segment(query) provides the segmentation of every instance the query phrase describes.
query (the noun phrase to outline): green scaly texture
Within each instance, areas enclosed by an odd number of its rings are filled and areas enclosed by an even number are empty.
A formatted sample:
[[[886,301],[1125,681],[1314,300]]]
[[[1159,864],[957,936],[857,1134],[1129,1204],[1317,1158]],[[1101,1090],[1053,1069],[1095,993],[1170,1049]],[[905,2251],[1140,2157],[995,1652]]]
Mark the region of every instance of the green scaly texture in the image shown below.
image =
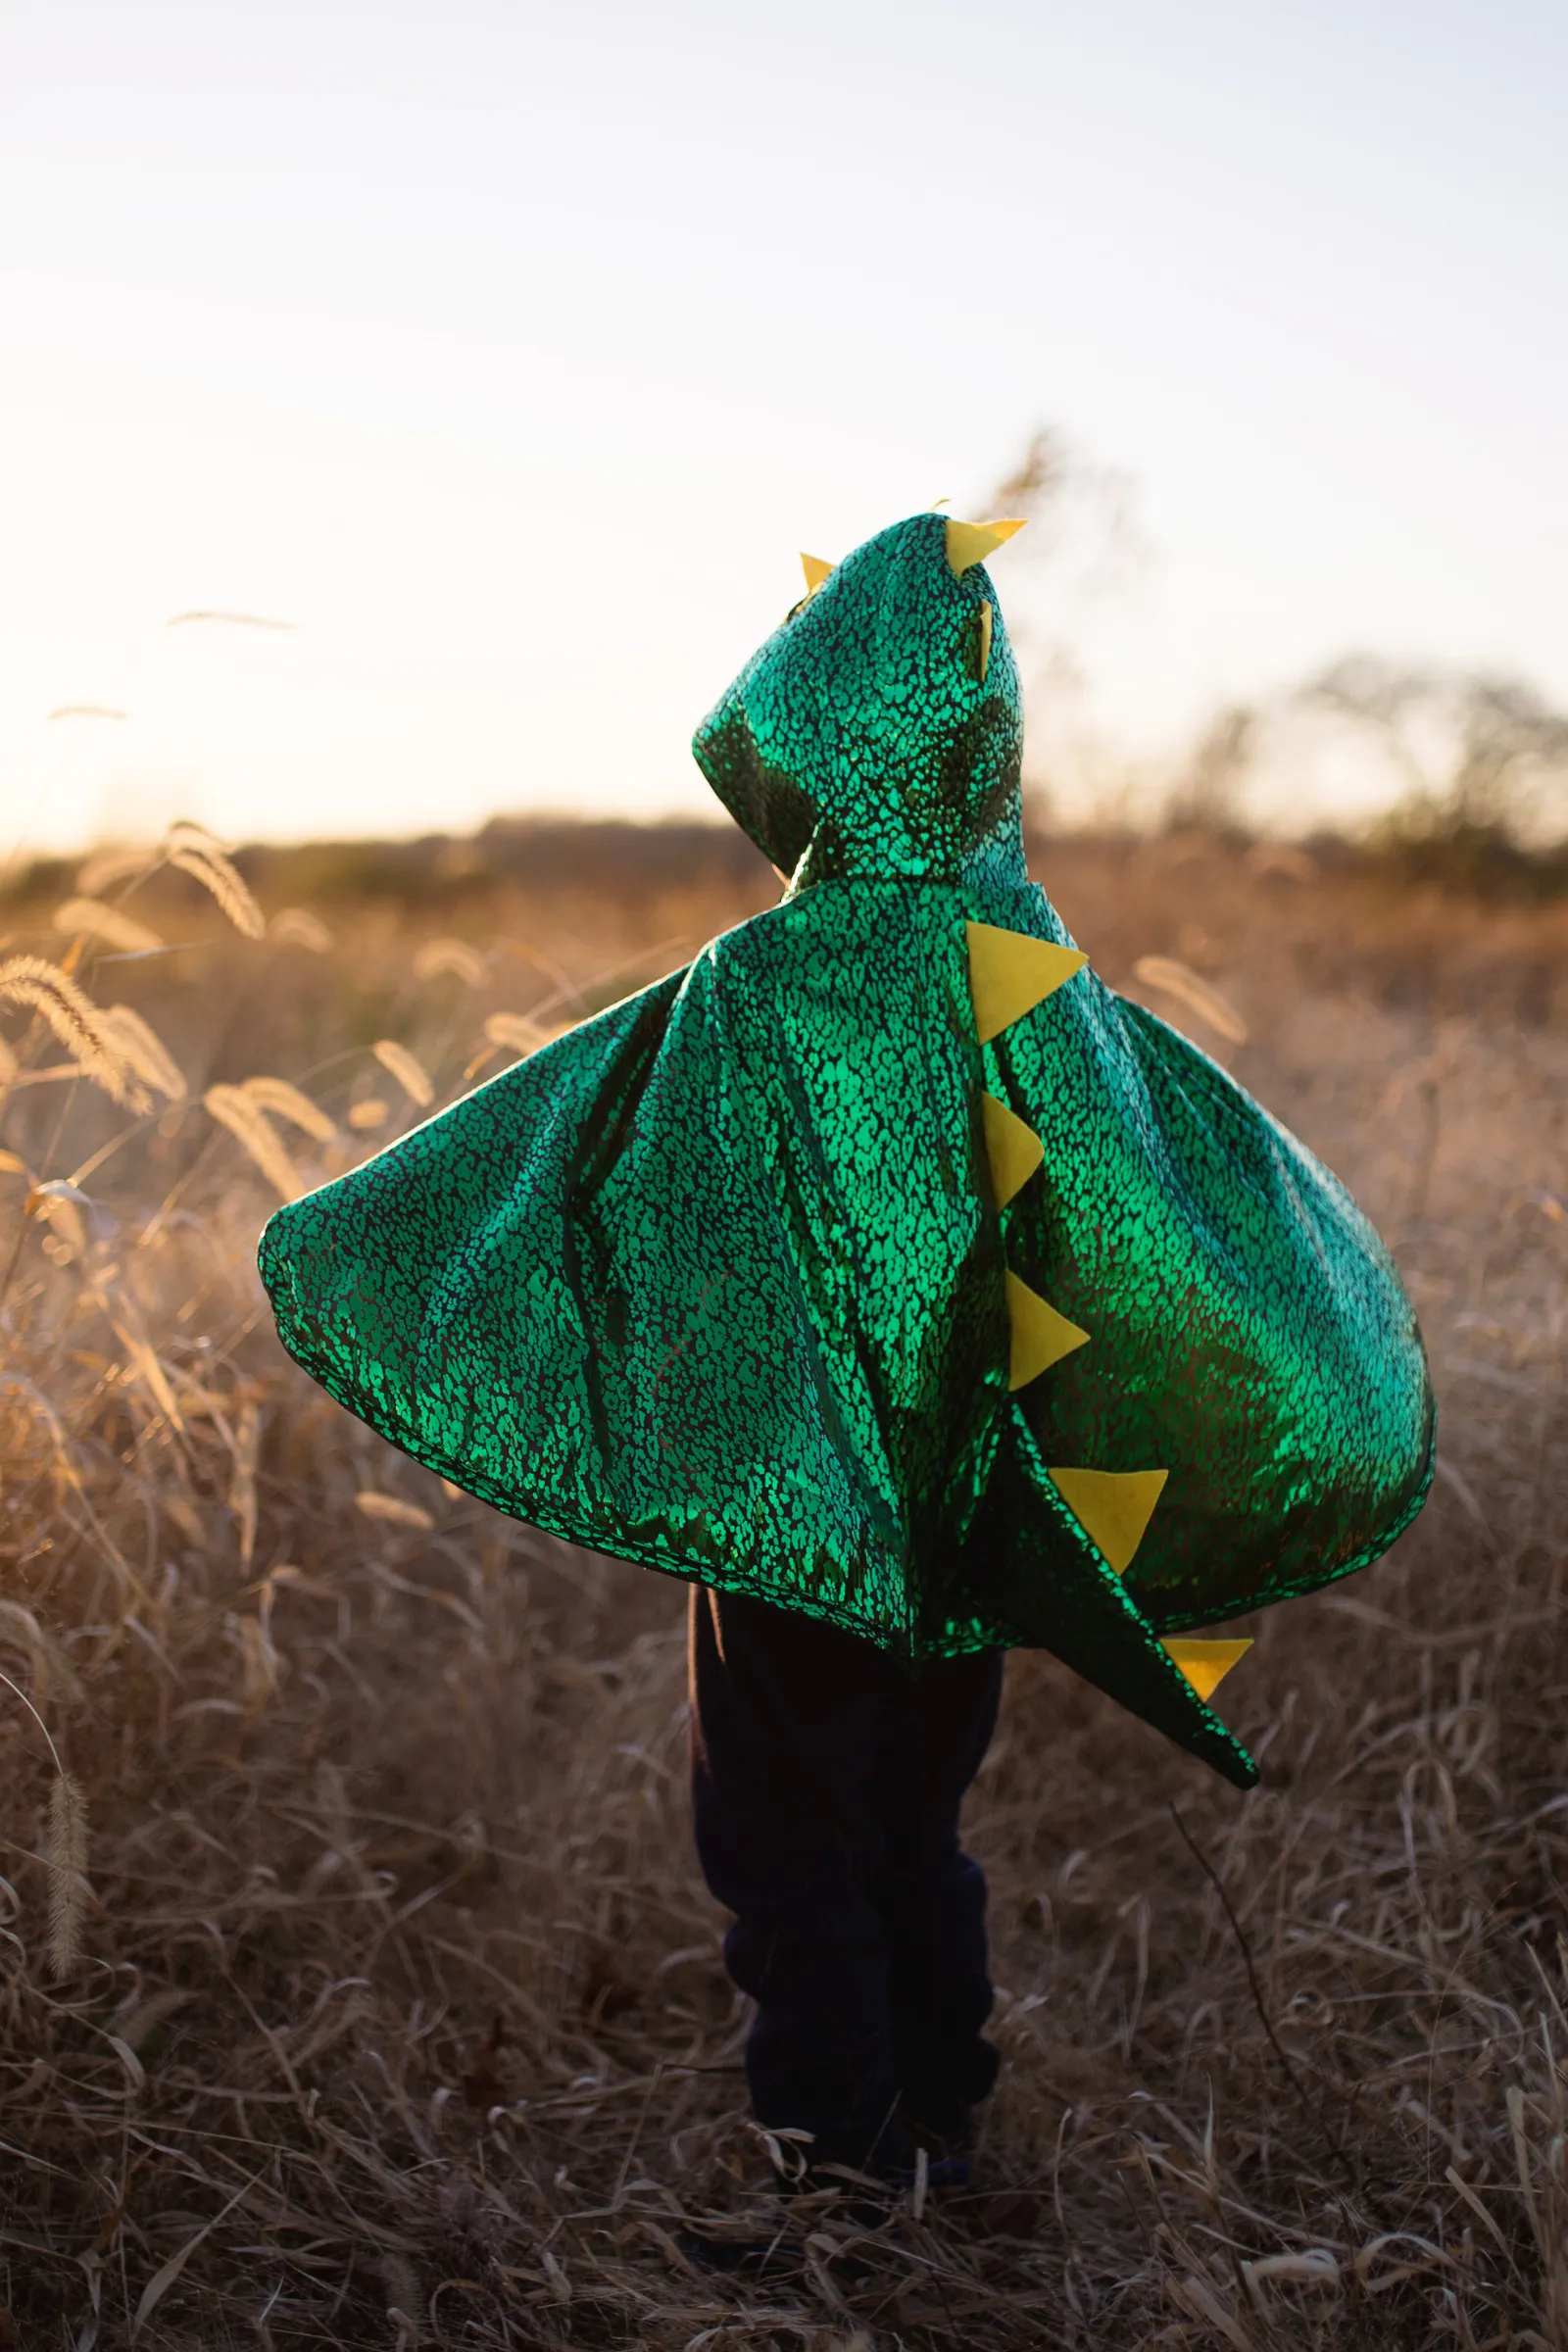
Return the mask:
[[[937,514],[900,522],[856,550],[761,647],[697,733],[695,756],[720,801],[791,881],[779,906],[712,941],[691,964],[552,1043],[350,1173],[276,1213],[260,1257],[285,1346],[335,1397],[415,1457],[500,1508],[592,1547],[832,1621],[912,1660],[997,1645],[1044,1646],[1242,1787],[1256,1767],[1160,1646],[1160,1636],[1239,1615],[1370,1563],[1418,1511],[1431,1476],[1435,1410],[1412,1306],[1379,1239],[1340,1183],[1205,1054],[1084,969],[983,1047],[971,1007],[968,921],[1071,945],[1022,857],[1018,675],[985,569],[953,573]],[[1169,1473],[1133,1563],[1118,1577],[1051,1480],[1057,1467]],[[1090,1335],[1088,1344],[1010,1394],[1007,1269]],[[1041,1136],[1044,1164],[999,1211],[980,1122],[988,1091]]]

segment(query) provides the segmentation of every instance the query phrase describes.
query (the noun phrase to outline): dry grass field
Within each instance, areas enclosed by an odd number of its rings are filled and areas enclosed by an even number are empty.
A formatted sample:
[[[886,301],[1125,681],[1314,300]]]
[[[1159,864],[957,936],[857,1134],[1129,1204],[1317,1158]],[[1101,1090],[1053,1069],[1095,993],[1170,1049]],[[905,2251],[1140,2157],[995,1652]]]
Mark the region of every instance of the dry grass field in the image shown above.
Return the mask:
[[[722,835],[542,830],[485,848],[243,860],[261,909],[192,830],[154,876],[35,874],[0,902],[0,2343],[24,2347],[644,2347],[650,2352],[1181,2346],[1203,2352],[1568,2345],[1567,1773],[1568,901],[1490,905],[1348,859],[1307,865],[1203,840],[1036,844],[1033,863],[1101,971],[1191,1029],[1347,1177],[1390,1239],[1423,1314],[1442,1398],[1442,1472],[1424,1518],[1377,1570],[1268,1616],[1223,1701],[1266,1778],[1241,1798],[1038,1654],[1011,1660],[1004,1724],[971,1803],[970,1839],[990,1874],[1003,2075],[973,2191],[865,2228],[832,2194],[780,2211],[743,2097],[743,2026],[687,1840],[682,1589],[542,1538],[448,1490],[347,1418],[283,1359],[254,1274],[254,1237],[276,1193],[347,1165],[546,1033],[646,981],[770,898],[769,877]],[[761,2275],[693,2266],[686,2230],[777,2233]]]

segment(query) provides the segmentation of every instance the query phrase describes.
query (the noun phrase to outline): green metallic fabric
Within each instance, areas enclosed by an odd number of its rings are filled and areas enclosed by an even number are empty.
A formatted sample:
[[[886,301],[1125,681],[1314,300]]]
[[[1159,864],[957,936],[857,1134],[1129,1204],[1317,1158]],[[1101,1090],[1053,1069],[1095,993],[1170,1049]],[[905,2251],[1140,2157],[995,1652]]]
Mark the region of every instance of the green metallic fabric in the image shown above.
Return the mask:
[[[984,568],[953,573],[939,515],[916,516],[867,541],[767,640],[697,733],[696,758],[724,806],[792,880],[779,906],[711,942],[692,964],[554,1042],[343,1178],[277,1212],[260,1253],[284,1345],[335,1397],[411,1454],[500,1508],[592,1547],[835,1622],[911,1659],[996,1645],[1044,1646],[1243,1787],[1256,1768],[1159,1642],[1343,1576],[1374,1559],[1418,1511],[1431,1476],[1435,1414],[1412,1307],[1377,1236],[1339,1182],[1202,1053],[1084,969],[983,1046],[976,1034],[966,924],[1071,944],[1022,858],[1018,677]],[[1136,1555],[1118,1576],[1051,1479],[1056,1467],[1169,1473]],[[1008,1270],[1089,1335],[1088,1344],[1009,1392]],[[982,1125],[989,1093],[1040,1136],[1044,1163],[999,1210]]]

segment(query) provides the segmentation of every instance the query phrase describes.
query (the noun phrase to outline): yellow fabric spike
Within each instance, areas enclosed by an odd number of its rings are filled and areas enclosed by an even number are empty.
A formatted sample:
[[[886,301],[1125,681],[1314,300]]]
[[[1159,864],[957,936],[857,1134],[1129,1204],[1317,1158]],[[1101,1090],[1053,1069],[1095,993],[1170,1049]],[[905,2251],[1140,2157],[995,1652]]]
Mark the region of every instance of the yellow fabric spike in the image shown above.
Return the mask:
[[[1252,1644],[1250,1639],[1239,1639],[1211,1641],[1171,1638],[1162,1641],[1161,1645],[1192,1686],[1200,1698],[1206,1701],[1226,1675]]]
[[[1089,960],[1083,953],[999,927],[968,921],[966,925],[972,996],[978,1038],[984,1044],[1027,1013],[1075,974]]]
[[[832,564],[821,559],[802,552],[800,559],[806,582],[808,601],[819,589],[835,567]]]
[[[993,609],[989,600],[984,600],[979,609],[979,628],[977,654],[977,682],[984,684],[987,676],[994,630]]]
[[[1165,1469],[1126,1473],[1052,1467],[1048,1474],[1073,1513],[1117,1576],[1125,1572],[1139,1547],[1168,1475]]]
[[[981,1100],[985,1144],[998,1207],[1005,1206],[1044,1160],[1044,1148],[1039,1136],[1003,1102],[986,1092]]]
[[[999,519],[979,524],[949,518],[945,525],[946,554],[954,574],[958,575],[982,561],[1025,526],[1027,517]]]
[[[1005,1280],[1010,1328],[1009,1390],[1018,1391],[1072,1351],[1089,1342],[1089,1334],[1076,1327],[1009,1270]]]

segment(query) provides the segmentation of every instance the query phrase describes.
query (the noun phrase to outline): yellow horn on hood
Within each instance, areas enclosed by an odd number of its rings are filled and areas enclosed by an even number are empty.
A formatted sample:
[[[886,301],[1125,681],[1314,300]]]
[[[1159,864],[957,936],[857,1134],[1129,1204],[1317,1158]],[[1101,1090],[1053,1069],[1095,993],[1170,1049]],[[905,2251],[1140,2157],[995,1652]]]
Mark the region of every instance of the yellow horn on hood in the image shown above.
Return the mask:
[[[952,570],[958,575],[984,559],[1025,526],[1027,517],[998,519],[983,523],[970,523],[951,518],[945,524],[946,551]]]

